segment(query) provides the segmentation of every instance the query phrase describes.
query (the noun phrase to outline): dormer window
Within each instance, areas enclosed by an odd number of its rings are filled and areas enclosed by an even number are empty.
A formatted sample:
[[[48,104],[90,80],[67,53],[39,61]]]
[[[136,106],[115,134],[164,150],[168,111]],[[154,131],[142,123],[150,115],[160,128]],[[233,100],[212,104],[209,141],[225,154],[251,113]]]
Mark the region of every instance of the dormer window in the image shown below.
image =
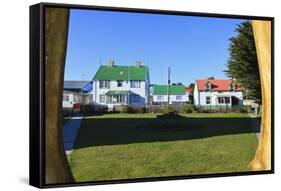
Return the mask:
[[[234,91],[235,89],[235,84],[236,83],[232,82],[230,84],[230,91]]]
[[[123,81],[118,80],[117,83],[117,87],[122,87],[123,85]]]
[[[206,90],[206,91],[210,91],[211,89],[211,83],[209,82],[207,82],[205,86]]]

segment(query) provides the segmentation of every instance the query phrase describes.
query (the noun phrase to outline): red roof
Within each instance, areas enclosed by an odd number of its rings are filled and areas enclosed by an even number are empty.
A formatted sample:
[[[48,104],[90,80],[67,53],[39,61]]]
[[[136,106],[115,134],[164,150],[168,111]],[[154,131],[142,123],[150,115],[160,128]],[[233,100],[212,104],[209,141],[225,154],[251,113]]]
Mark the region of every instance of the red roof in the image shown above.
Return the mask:
[[[213,79],[215,80],[211,80],[205,79],[207,80],[196,80],[196,83],[199,91],[205,91],[206,89],[206,85],[208,82],[211,83],[211,90],[216,91],[229,91],[230,89],[230,85],[232,81],[233,83],[233,80],[219,80]],[[235,90],[240,90],[240,88],[236,83],[235,88]]]

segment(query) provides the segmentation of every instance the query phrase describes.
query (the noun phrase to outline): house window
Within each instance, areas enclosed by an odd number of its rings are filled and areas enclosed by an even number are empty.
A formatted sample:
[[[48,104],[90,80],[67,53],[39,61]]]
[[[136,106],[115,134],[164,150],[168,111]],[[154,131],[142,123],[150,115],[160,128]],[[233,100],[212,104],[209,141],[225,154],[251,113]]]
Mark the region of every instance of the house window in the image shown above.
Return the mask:
[[[136,103],[140,102],[140,97],[141,96],[137,95],[134,94],[130,96],[130,102],[132,102]]]
[[[182,100],[182,96],[178,95],[176,96],[176,100]]]
[[[224,102],[224,101],[223,97],[218,97],[218,102],[219,104],[223,104]]]
[[[106,89],[110,88],[110,81],[105,80],[101,80],[99,83],[99,87],[102,89]]]
[[[75,102],[79,102],[79,96],[78,95],[74,95],[73,100]]]
[[[63,101],[69,101],[69,94],[65,93],[63,93]]]
[[[140,86],[141,82],[139,81],[131,81],[131,88],[140,88]]]
[[[230,103],[230,97],[225,97],[225,103],[228,104]]]
[[[108,103],[125,103],[126,101],[126,95],[112,95],[108,96],[108,100],[107,98]]]
[[[159,95],[158,97],[157,95],[157,100],[161,101],[162,100],[165,98],[161,95]]]
[[[218,99],[218,103],[221,104],[229,104],[230,102],[230,97],[219,97]]]
[[[212,97],[208,96],[206,98],[206,102],[207,106],[209,104],[211,104],[211,98]]]
[[[123,85],[123,81],[117,81],[117,87],[122,87]]]
[[[100,95],[99,98],[99,102],[101,103],[105,103],[105,95]]]

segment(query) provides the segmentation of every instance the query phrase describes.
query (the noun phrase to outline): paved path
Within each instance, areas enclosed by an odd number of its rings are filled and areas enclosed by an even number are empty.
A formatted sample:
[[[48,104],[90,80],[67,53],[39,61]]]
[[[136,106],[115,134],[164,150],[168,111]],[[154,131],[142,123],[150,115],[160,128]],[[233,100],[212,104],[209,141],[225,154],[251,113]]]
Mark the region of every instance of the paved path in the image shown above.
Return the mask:
[[[63,133],[64,143],[64,147],[66,154],[70,154],[72,151],[77,134],[77,132],[79,128],[83,117],[81,116],[75,116],[70,119],[66,123],[63,127]]]
[[[252,118],[251,121],[253,131],[256,132],[256,137],[259,142],[260,139],[260,132],[261,118],[257,118],[255,115],[251,114],[248,115]]]

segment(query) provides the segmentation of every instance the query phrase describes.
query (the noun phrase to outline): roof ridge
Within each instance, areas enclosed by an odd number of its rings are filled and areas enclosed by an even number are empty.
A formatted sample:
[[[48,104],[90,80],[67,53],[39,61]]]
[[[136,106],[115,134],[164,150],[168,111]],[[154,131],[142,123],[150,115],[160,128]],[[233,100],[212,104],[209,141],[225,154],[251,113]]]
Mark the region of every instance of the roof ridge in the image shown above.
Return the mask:
[[[148,74],[148,67],[144,65],[140,66],[116,65],[114,66],[100,65],[99,69],[98,69],[93,78],[93,80],[145,80]]]

